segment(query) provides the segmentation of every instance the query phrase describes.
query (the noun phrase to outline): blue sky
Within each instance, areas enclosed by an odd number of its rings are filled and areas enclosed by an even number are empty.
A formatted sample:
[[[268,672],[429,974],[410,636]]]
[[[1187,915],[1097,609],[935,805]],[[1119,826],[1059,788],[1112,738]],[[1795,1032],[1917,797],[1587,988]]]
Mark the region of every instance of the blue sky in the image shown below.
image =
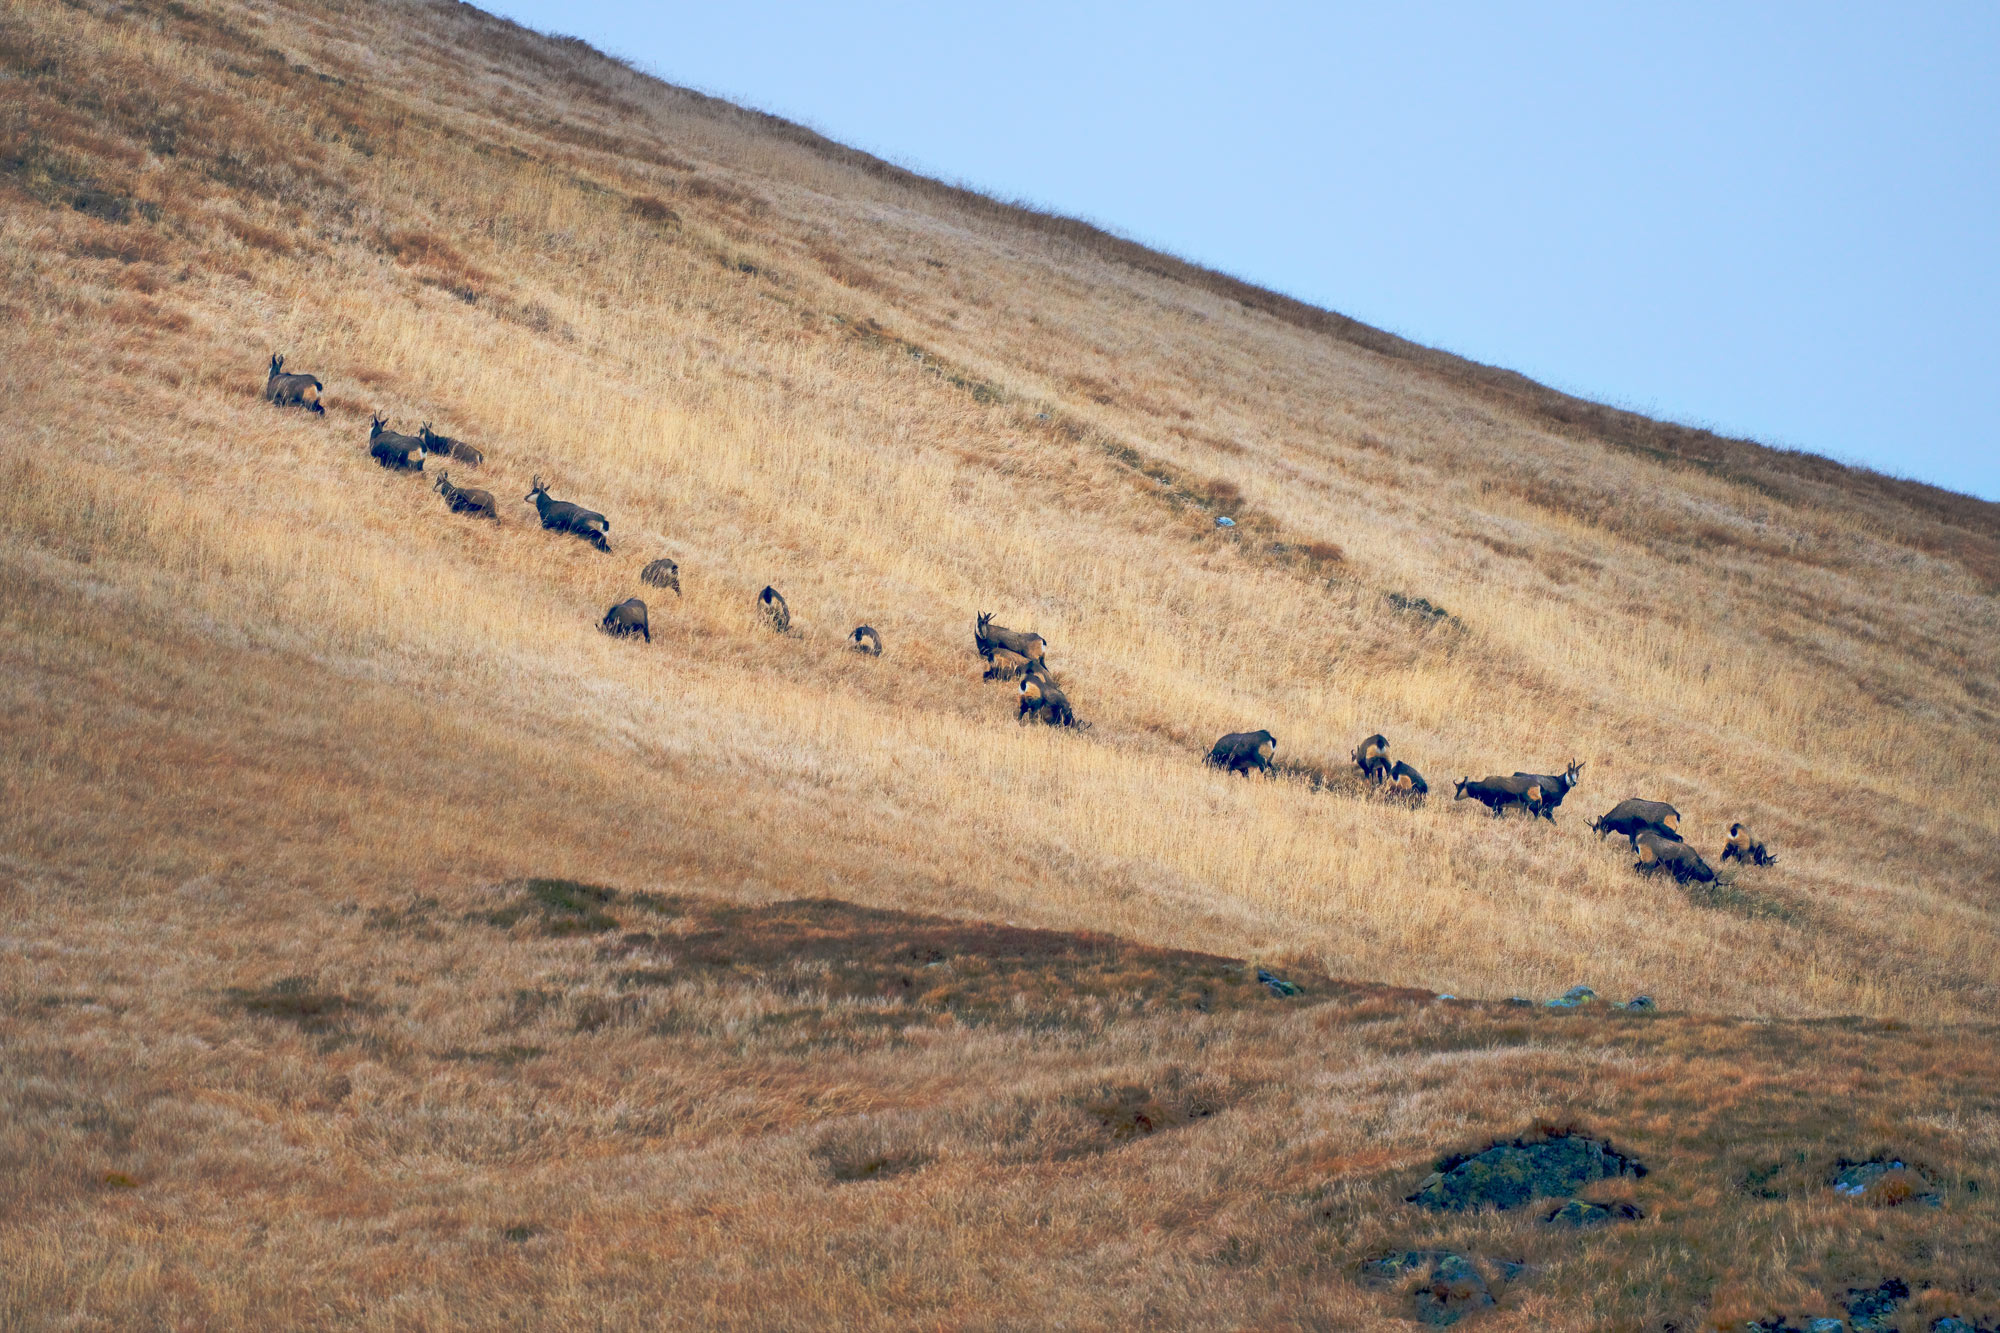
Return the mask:
[[[579,36],[664,78],[805,122],[832,137],[935,176],[1050,207],[1435,346],[1515,369],[1583,396],[2000,498],[2000,4],[1496,5],[885,4],[845,8],[792,3],[668,6],[601,0],[500,0],[497,11],[535,28]]]

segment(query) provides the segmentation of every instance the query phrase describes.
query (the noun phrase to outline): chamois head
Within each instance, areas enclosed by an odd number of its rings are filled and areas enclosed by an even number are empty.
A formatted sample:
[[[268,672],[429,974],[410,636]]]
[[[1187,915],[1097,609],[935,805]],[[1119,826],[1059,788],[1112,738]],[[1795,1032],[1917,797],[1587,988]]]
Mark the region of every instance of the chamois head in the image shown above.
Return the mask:
[[[372,417],[369,437],[371,441],[379,437],[385,429],[388,423],[388,419],[380,414],[376,414]]]
[[[1567,765],[1564,774],[1566,785],[1574,788],[1585,763],[1572,760]]]
[[[284,358],[282,354],[272,353],[269,372],[270,376],[275,377],[282,373]]]
[[[524,497],[525,501],[533,501],[537,495],[548,496],[547,489],[541,481],[537,473],[532,479],[531,491]]]

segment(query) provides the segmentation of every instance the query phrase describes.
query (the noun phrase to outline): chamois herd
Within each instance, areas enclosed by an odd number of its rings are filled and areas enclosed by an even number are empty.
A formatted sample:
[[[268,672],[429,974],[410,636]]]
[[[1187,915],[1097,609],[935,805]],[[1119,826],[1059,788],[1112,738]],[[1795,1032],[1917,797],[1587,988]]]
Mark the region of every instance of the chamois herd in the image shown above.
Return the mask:
[[[983,611],[976,616],[974,647],[987,666],[985,680],[1018,679],[1017,721],[1087,730],[1046,665],[1047,641],[1040,635],[999,626]],[[1714,882],[1718,873],[1681,837],[1681,813],[1668,803],[1630,797],[1586,825],[1600,837],[1625,835],[1639,858],[1633,867],[1642,872],[1668,871],[1679,882]],[[1585,764],[1571,760],[1560,774],[1514,773],[1456,780],[1453,800],[1476,800],[1499,819],[1512,810],[1550,821],[1578,782]],[[423,472],[430,457],[479,468],[484,453],[467,443],[437,434],[426,421],[414,437],[389,430],[387,418],[375,413],[369,428],[369,454],[385,470]],[[1388,738],[1378,733],[1363,740],[1350,756],[1365,781],[1385,794],[1420,803],[1430,790],[1420,771],[1390,754]],[[610,522],[604,515],[573,502],[554,499],[538,474],[523,501],[534,505],[543,529],[571,534],[608,553]],[[1263,729],[1223,735],[1210,750],[1204,762],[1232,774],[1275,773],[1276,737]],[[268,402],[325,415],[323,383],[314,375],[284,371],[284,356],[272,354],[264,397]],[[451,512],[499,521],[499,507],[489,490],[455,485],[441,467],[431,483]],[[651,643],[648,605],[636,595],[610,606],[599,623],[603,631],[617,637],[636,635]],[[1762,867],[1777,860],[1741,822],[1732,824],[1720,858]],[[776,634],[791,633],[791,612],[783,595],[768,585],[755,598],[760,613]],[[661,557],[643,567],[639,581],[681,594],[679,565]],[[884,652],[881,634],[870,625],[857,626],[847,637],[854,651],[878,658]]]

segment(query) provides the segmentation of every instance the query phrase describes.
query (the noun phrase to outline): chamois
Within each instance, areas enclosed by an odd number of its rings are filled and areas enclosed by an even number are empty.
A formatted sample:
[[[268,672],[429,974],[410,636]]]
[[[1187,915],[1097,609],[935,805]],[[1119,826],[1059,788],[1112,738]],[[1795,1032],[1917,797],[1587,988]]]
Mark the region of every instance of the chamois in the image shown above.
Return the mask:
[[[1486,805],[1496,818],[1503,816],[1508,808],[1519,805],[1531,818],[1539,814],[1548,817],[1543,805],[1543,794],[1539,780],[1531,777],[1512,777],[1491,776],[1475,781],[1467,777],[1456,782],[1454,800],[1475,799]]]
[[[1050,725],[1074,727],[1078,724],[1066,695],[1044,674],[1023,676],[1020,684],[1017,722],[1024,722],[1032,717]]]
[[[1600,819],[1586,821],[1586,825],[1602,839],[1608,834],[1620,834],[1628,837],[1635,852],[1638,847],[1637,837],[1641,833],[1650,830],[1672,840],[1680,840],[1680,813],[1668,803],[1627,798]]]
[[[1269,731],[1261,729],[1253,732],[1233,733],[1224,736],[1215,743],[1205,762],[1211,766],[1247,776],[1250,769],[1256,768],[1268,773],[1272,771],[1272,757],[1275,751],[1275,739]]]
[[[449,458],[453,461],[462,462],[475,467],[483,464],[483,452],[465,442],[437,434],[426,421],[420,428],[420,436],[428,453]]]
[[[266,400],[277,406],[303,406],[312,412],[323,416],[325,411],[322,401],[323,385],[315,376],[304,373],[287,373],[283,371],[284,355],[274,353],[271,358],[265,393]]]
[[[1571,760],[1561,775],[1551,775],[1517,772],[1513,775],[1518,778],[1534,778],[1541,784],[1543,812],[1553,823],[1553,811],[1560,806],[1568,793],[1576,787],[1584,763]]]
[[[1715,882],[1716,873],[1691,846],[1680,840],[1666,837],[1650,829],[1639,833],[1633,841],[1639,857],[1634,864],[1634,869],[1647,873],[1664,868],[1671,872],[1677,882],[1684,883],[1690,880],[1703,883]]]
[[[782,595],[773,587],[767,585],[757,597],[763,612],[776,632],[783,634],[789,631],[791,623],[788,606]]]
[[[490,492],[475,488],[461,488],[449,482],[448,473],[441,469],[433,483],[434,489],[443,497],[451,511],[455,513],[469,513],[475,516],[498,520],[499,516],[496,502]]]
[[[378,414],[372,418],[369,437],[371,457],[383,468],[393,470],[423,470],[425,451],[421,439],[386,430],[387,419]]]
[[[603,631],[617,638],[637,632],[650,644],[650,633],[647,606],[641,599],[634,597],[613,605],[607,611],[600,624]]]
[[[640,575],[641,582],[653,586],[671,588],[677,595],[681,594],[678,566],[672,559],[662,558],[654,561],[645,566]]]
[[[609,551],[606,533],[610,525],[604,516],[574,503],[553,500],[537,474],[533,479],[531,491],[524,499],[535,504],[543,527],[548,530],[572,533],[588,541],[601,551]]]
[[[1428,793],[1428,785],[1422,775],[1406,762],[1399,760],[1388,770],[1383,780],[1391,791],[1421,798]]]
[[[991,614],[982,612],[977,615],[975,634],[975,647],[981,657],[989,663],[985,679],[1001,678],[1004,666],[996,660],[996,653],[1005,652],[1022,660],[1025,665],[1043,663],[1047,642],[1037,633],[1015,631],[993,624]]]
[[[1719,858],[1725,862],[1733,858],[1759,866],[1774,864],[1777,860],[1743,823],[1737,822],[1730,826],[1728,840]]]
[[[1379,783],[1384,781],[1391,766],[1388,756],[1389,743],[1385,736],[1378,733],[1365,739],[1351,752],[1351,757],[1366,779]]]
[[[882,644],[880,635],[873,627],[865,624],[858,627],[848,636],[856,651],[879,657],[882,653]]]

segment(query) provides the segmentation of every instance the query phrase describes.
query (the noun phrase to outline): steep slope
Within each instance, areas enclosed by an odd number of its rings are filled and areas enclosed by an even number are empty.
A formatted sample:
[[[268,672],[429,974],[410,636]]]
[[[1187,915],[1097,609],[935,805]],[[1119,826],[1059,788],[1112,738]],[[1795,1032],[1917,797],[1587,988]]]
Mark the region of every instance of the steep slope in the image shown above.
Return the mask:
[[[1843,1060],[1867,1060],[1936,1095],[1922,1108],[1876,1088],[1831,1155],[1915,1142],[1968,1180],[1991,1168],[1994,1105],[1959,1073],[1989,1059],[1991,1021],[1999,995],[2000,511],[1971,499],[1586,405],[1091,231],[954,190],[456,4],[27,3],[0,15],[0,586],[0,846],[10,921],[4,983],[21,1229],[63,1219],[11,1308],[84,1280],[117,1287],[120,1244],[175,1217],[250,1217],[222,1197],[183,1216],[139,1196],[115,1225],[63,1188],[150,1152],[160,1179],[272,1179],[335,1120],[357,1219],[397,1207],[396,1161],[466,1167],[468,1197],[511,1189],[509,1152],[452,1140],[441,1121],[492,1113],[558,1173],[586,1159],[541,1137],[553,1123],[636,1161],[662,1149],[628,1122],[536,1109],[522,1087],[609,1088],[647,1061],[693,1070],[740,1036],[759,1080],[758,999],[679,1019],[620,993],[612,959],[517,921],[493,944],[493,886],[554,874],[680,901],[759,903],[804,897],[1066,930],[1491,1001],[1589,983],[1686,1011],[1775,1020],[1796,1065],[1739,1052],[1673,1086],[1684,1111],[1703,1077],[1742,1080],[1763,1116],[1797,1070],[1833,1106]],[[1537,1077],[1430,1098],[1466,1049],[1521,1040],[1504,1009],[1385,1042],[1381,1051],[1443,1045],[1382,1078],[1403,1125],[1309,1168],[1383,1193],[1429,1155],[1573,1109],[1560,1089],[1653,1068],[1613,1037],[1568,1045]],[[1711,862],[1731,821],[1748,820],[1781,856],[1717,889],[1649,880],[1582,822],[1632,794],[1671,801]],[[1012,686],[983,681],[970,636],[977,611],[1038,632],[1087,732],[1016,727]],[[735,1160],[872,1106],[906,1039],[837,1040],[857,1098],[804,1101],[672,1150]],[[450,514],[424,477],[375,468],[366,435],[375,413],[472,441],[485,462],[441,465],[499,500],[497,523]],[[937,1053],[910,1102],[1004,1082],[1012,1050],[1087,1082],[1128,1058],[1025,1021],[998,1056]],[[1586,764],[1553,825],[1450,800],[1452,778],[1560,767]],[[1433,784],[1418,808],[1370,797],[1345,756],[1377,730]],[[1169,1066],[1235,1021],[1133,1005],[1145,1061]],[[540,528],[523,498],[535,478],[611,518],[609,554]],[[1280,780],[1225,779],[1199,762],[1216,735],[1260,726],[1279,736]],[[1266,1066],[1324,1029],[1279,1016],[1208,1077],[1279,1086]],[[334,996],[339,1040],[306,1042],[241,997]],[[1353,1282],[1361,1230],[1308,1254],[1277,1248],[1281,1283]],[[266,357],[325,382],[324,417],[262,400]],[[276,1289],[172,1304],[160,1318],[255,1323]],[[1609,1098],[1587,1111],[1657,1152],[1663,1107]],[[651,603],[651,645],[596,633],[605,607],[635,593]],[[302,1230],[349,1291],[366,1265],[332,1223]],[[1928,1028],[1905,1049],[1871,1022],[1865,1051],[1816,1021],[1839,1014]],[[1207,1315],[1276,1271],[1252,1264],[1173,1309]],[[1617,1310],[1635,1321],[1719,1280],[1701,1267]],[[767,582],[790,599],[795,632],[771,634],[753,604]],[[424,1290],[450,1290],[485,1262],[460,1247]],[[1887,1254],[1944,1253],[1932,1233],[1902,1222]],[[641,566],[677,559],[685,595],[639,585]],[[1245,1177],[1252,1197],[1294,1186],[1274,1158]],[[1710,1040],[1706,1022],[1660,1018],[1663,1044]],[[1989,1236],[1985,1197],[1965,1194],[1954,1225]],[[383,1102],[300,1090],[381,1078]],[[880,660],[847,648],[861,621],[883,631]],[[1115,1267],[1115,1245],[1074,1273],[1087,1286]],[[174,1107],[172,1134],[139,1129],[153,1103]],[[228,1156],[247,1120],[277,1137]],[[1259,1106],[1290,1124],[1295,1087]],[[709,994],[683,977],[667,1010]],[[1048,1252],[1022,1241],[1022,1283]]]

